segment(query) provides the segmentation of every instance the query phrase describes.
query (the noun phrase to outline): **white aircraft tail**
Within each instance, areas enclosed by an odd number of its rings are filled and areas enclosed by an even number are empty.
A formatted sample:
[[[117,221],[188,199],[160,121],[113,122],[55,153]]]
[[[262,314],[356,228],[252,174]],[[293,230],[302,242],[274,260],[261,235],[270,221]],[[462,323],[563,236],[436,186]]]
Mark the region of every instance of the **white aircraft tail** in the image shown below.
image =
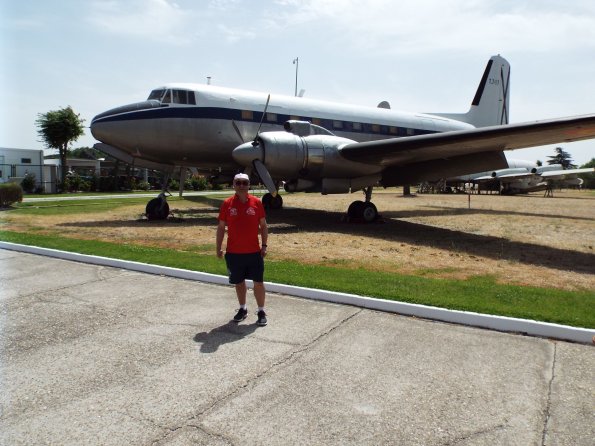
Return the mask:
[[[509,96],[510,64],[502,57],[498,55],[490,58],[484,72],[468,113],[459,114],[449,113],[431,113],[433,114],[469,123],[476,127],[482,127],[505,124],[509,123]]]

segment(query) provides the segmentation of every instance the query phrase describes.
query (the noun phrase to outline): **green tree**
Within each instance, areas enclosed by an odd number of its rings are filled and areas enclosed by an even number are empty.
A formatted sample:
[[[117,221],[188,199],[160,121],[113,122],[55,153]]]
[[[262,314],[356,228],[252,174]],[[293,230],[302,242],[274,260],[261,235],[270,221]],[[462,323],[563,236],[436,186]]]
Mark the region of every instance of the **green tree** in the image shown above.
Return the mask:
[[[587,189],[595,189],[595,173],[586,173],[582,174],[577,175],[584,180],[583,187]],[[579,167],[584,168],[595,168],[595,158],[592,158],[589,162]]]
[[[104,153],[94,148],[88,147],[81,147],[70,150],[70,155],[75,158],[87,159],[96,160],[100,158],[105,158],[106,156]]]
[[[562,165],[563,169],[570,169],[578,167],[572,163],[571,155],[567,152],[561,147],[556,147],[555,151],[556,155],[552,156],[548,156],[549,160],[547,161],[549,165],[559,164]]]
[[[41,137],[48,148],[58,150],[60,159],[61,169],[61,181],[63,185],[66,183],[67,165],[66,161],[70,144],[75,141],[84,134],[83,127],[84,120],[69,107],[47,112],[44,114],[39,114],[36,123],[39,128],[38,133]]]

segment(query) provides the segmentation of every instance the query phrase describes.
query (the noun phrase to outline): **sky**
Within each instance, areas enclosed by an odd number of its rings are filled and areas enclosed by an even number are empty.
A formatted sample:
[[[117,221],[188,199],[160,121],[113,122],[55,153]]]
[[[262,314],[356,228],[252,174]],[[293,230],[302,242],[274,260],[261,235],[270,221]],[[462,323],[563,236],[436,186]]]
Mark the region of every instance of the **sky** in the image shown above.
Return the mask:
[[[169,82],[206,83],[209,76],[213,85],[293,96],[296,85],[308,98],[360,105],[375,105],[386,99],[393,109],[420,112],[464,112],[468,109],[489,57],[499,53],[511,63],[510,123],[595,113],[595,3],[591,0],[399,0],[26,0],[0,0],[0,80],[4,88],[0,112],[0,147],[44,149],[35,124],[38,114],[70,106],[85,120],[86,132],[72,147],[92,146],[96,142],[87,128],[94,116],[114,107],[146,99],[151,89]],[[579,166],[595,158],[595,140],[506,152],[508,158],[545,161],[561,145]]]

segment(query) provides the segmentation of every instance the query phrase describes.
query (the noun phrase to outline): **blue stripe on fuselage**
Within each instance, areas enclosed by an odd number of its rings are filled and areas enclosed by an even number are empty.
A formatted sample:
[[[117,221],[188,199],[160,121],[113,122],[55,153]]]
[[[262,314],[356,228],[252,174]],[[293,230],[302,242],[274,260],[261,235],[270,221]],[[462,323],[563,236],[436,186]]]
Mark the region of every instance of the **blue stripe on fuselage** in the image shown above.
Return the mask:
[[[91,123],[122,122],[139,120],[180,118],[184,119],[216,119],[240,122],[251,122],[260,123],[264,112],[251,111],[252,119],[247,119],[242,116],[242,110],[237,109],[214,107],[178,107],[162,106],[158,108],[147,109],[107,116],[95,117]],[[363,123],[359,121],[348,121],[318,118],[311,116],[299,116],[300,120],[314,122],[333,132],[347,132],[394,137],[400,137],[436,133],[430,130],[415,128],[408,128],[383,124],[377,124]],[[275,113],[276,121],[265,120],[264,123],[282,126],[287,121],[297,116]],[[338,122],[342,124],[339,129],[333,125]],[[362,128],[354,128],[354,124],[358,124]]]

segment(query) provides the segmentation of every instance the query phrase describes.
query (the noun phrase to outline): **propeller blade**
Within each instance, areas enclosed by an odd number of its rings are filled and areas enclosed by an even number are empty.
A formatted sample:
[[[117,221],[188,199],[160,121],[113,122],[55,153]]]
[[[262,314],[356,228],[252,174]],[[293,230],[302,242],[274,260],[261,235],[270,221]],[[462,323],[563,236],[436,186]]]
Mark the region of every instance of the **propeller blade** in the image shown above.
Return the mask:
[[[252,177],[252,173],[253,169],[251,164],[250,166],[245,167],[242,172],[243,173],[247,174],[250,177]]]
[[[267,99],[263,113],[259,126],[254,139],[253,144],[255,144],[264,120],[265,118],[269,103],[270,99],[270,93],[267,98]]]
[[[235,121],[233,119],[232,121],[232,125],[236,132],[239,137],[240,141],[243,143],[245,142],[241,133]]]
[[[260,160],[256,159],[252,162],[254,167],[260,177],[261,180],[267,189],[273,196],[277,196],[277,190],[274,182],[272,178],[265,165],[260,161]]]

